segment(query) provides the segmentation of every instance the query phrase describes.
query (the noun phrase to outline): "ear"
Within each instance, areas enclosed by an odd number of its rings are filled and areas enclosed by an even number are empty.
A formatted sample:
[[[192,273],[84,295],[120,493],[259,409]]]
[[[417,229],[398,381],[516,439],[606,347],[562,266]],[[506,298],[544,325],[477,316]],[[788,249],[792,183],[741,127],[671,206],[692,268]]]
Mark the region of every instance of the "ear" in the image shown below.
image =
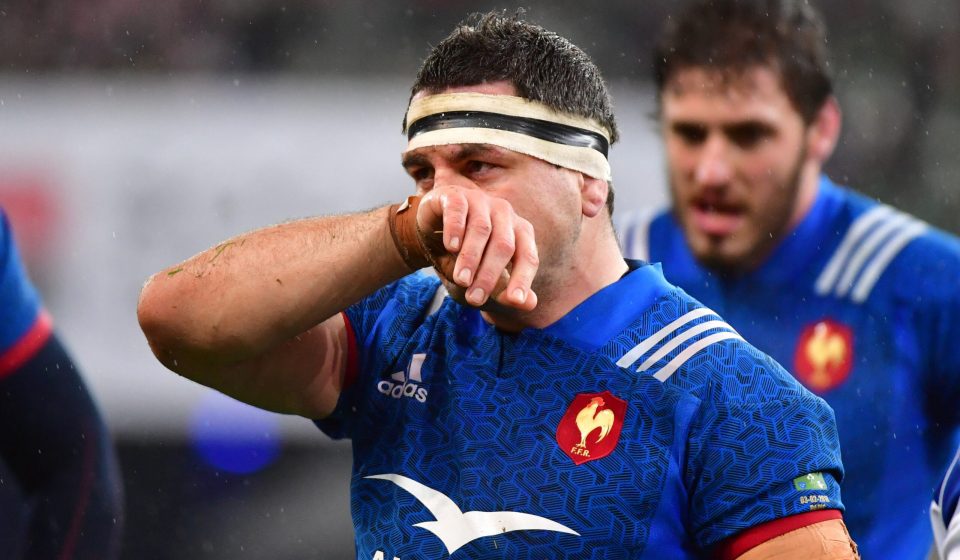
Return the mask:
[[[582,214],[591,219],[596,216],[605,209],[606,200],[609,193],[609,186],[607,181],[594,178],[579,172],[581,183],[580,187],[582,206]]]
[[[838,101],[831,95],[819,110],[808,130],[808,154],[822,165],[831,156],[837,144],[841,129],[842,116]]]

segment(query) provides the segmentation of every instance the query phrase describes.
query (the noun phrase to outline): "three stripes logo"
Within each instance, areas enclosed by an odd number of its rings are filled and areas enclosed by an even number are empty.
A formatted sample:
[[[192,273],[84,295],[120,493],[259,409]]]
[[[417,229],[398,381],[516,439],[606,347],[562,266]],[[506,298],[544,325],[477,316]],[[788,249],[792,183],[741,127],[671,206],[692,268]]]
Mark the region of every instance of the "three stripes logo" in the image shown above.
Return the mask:
[[[864,302],[888,265],[909,242],[923,233],[927,228],[925,223],[885,205],[879,205],[860,216],[851,225],[837,249],[816,281],[815,290],[818,295],[825,296],[832,295],[839,298],[849,297],[855,304]]]
[[[389,380],[381,380],[376,387],[380,393],[397,399],[404,398],[414,398],[421,403],[425,403],[428,394],[427,389],[421,386],[422,380],[421,372],[426,353],[413,354],[406,376],[404,371],[392,373]]]
[[[663,382],[675,373],[684,363],[709,346],[727,340],[734,339],[743,340],[739,334],[713,311],[703,306],[681,316],[632,348],[616,362],[618,366],[625,368],[631,367],[643,358],[636,370],[640,372],[648,371],[656,364],[672,355],[671,359],[654,373],[653,377]],[[710,316],[709,320],[698,322],[696,320]],[[706,335],[701,338],[697,335]]]

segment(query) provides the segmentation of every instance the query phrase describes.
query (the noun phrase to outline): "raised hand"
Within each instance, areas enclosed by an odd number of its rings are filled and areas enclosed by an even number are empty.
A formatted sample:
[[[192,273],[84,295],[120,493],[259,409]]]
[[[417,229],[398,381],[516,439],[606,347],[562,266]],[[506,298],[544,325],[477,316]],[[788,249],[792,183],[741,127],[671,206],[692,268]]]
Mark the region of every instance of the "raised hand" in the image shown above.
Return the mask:
[[[407,203],[394,210],[396,223],[392,230],[398,246],[406,249],[405,259],[412,268],[432,264],[441,276],[448,281],[448,289],[453,297],[472,306],[480,307],[492,300],[502,305],[525,311],[533,310],[537,303],[537,297],[530,287],[540,264],[532,224],[515,213],[510,203],[503,199],[491,196],[480,189],[455,186],[443,186],[432,190],[422,197],[410,197]],[[410,235],[414,230],[416,237],[416,247]]]

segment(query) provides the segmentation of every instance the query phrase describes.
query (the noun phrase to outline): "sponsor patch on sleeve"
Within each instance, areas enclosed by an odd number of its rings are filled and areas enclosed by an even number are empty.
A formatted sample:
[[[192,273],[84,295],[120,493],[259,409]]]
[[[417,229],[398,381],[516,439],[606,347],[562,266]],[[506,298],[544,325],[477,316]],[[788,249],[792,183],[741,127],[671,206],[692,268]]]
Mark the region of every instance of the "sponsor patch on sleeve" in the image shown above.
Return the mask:
[[[795,489],[799,491],[823,490],[827,490],[827,484],[821,472],[814,472],[795,478],[793,482]]]
[[[804,494],[798,498],[800,504],[808,507],[810,511],[824,509],[831,503],[830,497],[824,493],[807,493],[808,492],[819,492],[826,491],[828,487],[826,481],[821,472],[814,472],[795,478],[793,482],[795,490],[806,493]]]

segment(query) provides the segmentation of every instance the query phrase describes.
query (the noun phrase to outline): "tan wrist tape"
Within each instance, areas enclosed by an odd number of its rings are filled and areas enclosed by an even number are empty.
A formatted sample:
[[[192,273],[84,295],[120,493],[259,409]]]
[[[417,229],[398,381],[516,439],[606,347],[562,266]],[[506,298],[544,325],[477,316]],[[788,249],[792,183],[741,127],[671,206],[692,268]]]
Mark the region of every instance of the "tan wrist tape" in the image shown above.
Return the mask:
[[[434,268],[440,277],[452,282],[457,256],[447,252],[443,244],[443,231],[424,232],[417,224],[417,213],[421,200],[421,196],[410,196],[403,203],[391,205],[388,209],[388,223],[392,238],[400,255],[412,272],[430,266]],[[510,278],[508,271],[503,270],[490,296],[496,297],[506,288]]]
[[[417,223],[417,213],[420,202],[420,196],[410,196],[403,203],[391,205],[388,209],[388,221],[390,232],[396,247],[400,255],[412,272],[433,264],[425,248],[419,238]]]

